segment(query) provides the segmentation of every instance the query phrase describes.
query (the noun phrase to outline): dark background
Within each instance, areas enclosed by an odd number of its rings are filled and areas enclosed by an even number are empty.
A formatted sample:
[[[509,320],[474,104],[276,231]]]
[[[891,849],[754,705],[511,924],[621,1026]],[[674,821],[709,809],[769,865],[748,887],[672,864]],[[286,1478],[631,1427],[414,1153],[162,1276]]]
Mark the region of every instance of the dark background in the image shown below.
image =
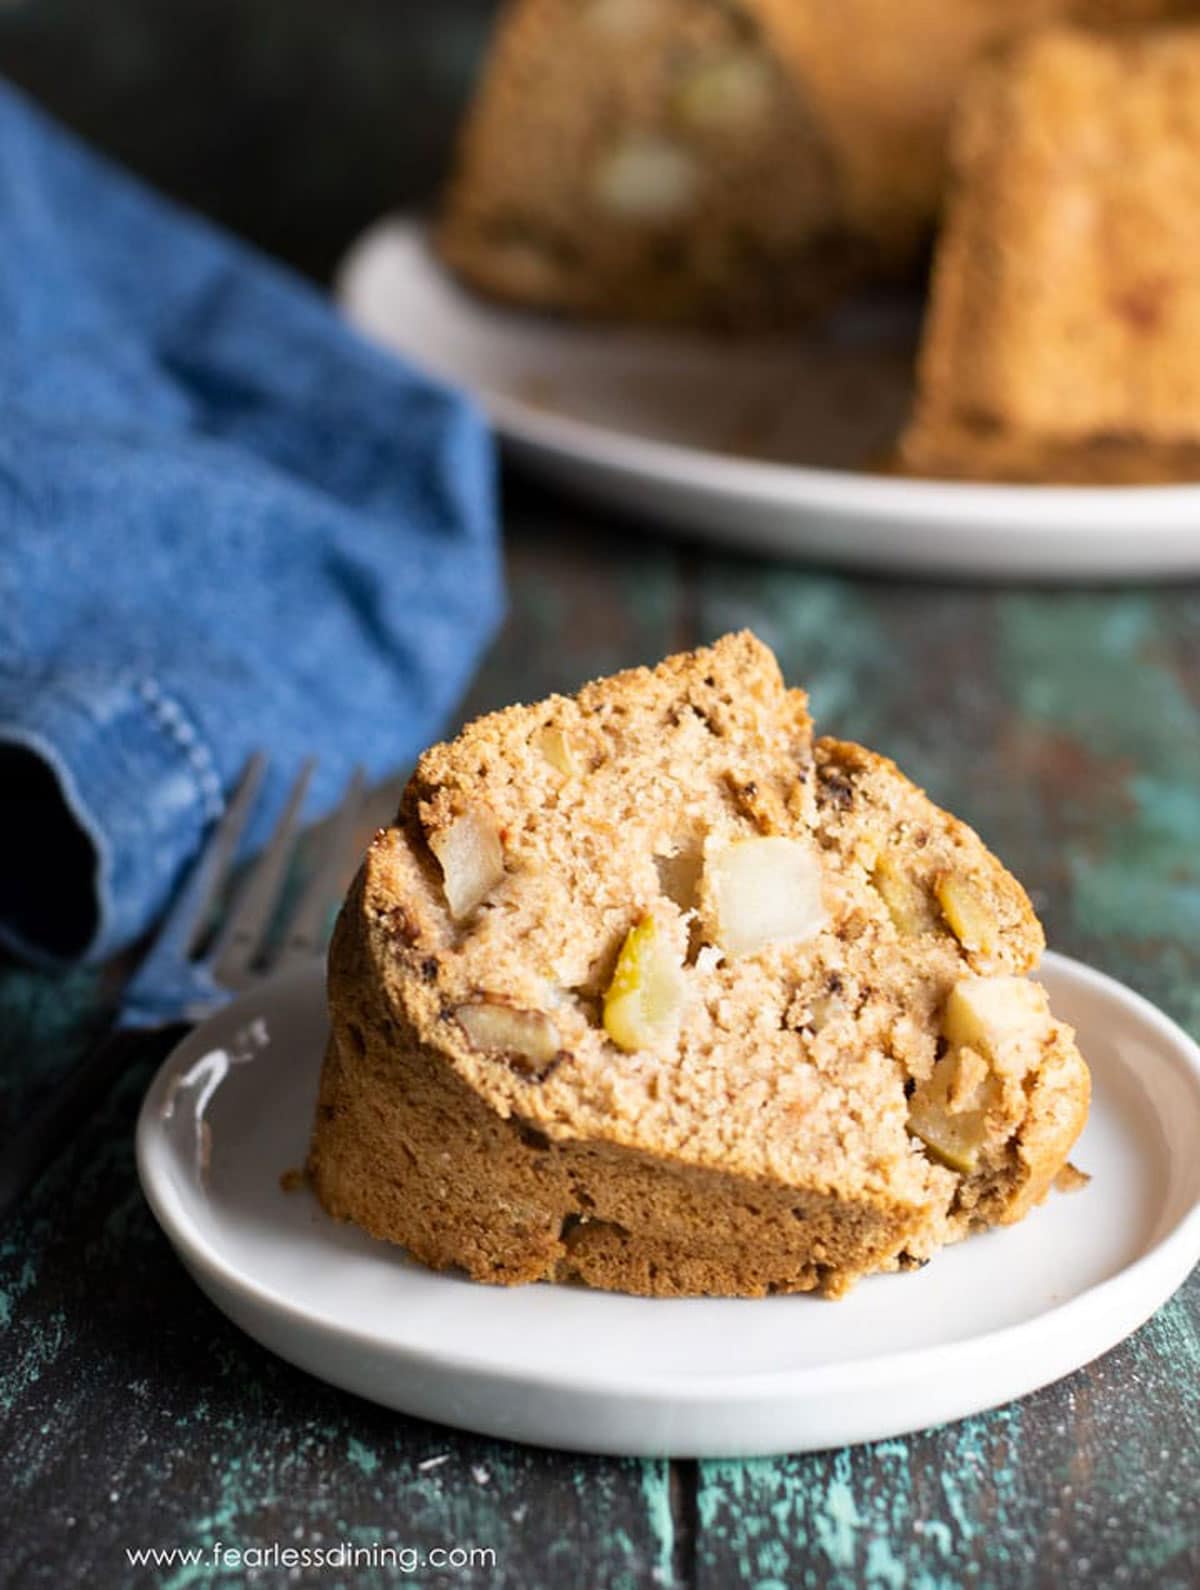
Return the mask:
[[[324,281],[355,234],[387,209],[427,204],[435,194],[450,155],[456,125],[497,7],[493,0],[213,0],[0,0],[0,73],[24,88],[62,120],[155,184]]]

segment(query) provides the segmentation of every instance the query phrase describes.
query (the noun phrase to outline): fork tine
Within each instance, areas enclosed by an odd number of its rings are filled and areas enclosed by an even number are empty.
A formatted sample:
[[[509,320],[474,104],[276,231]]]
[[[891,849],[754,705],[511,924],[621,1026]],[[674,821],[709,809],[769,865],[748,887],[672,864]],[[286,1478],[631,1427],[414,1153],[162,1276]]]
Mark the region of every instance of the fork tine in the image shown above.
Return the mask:
[[[150,962],[166,957],[182,962],[187,959],[203,927],[209,907],[229,872],[240,836],[253,809],[268,765],[267,754],[258,750],[247,759],[226,809],[206,843],[184,887],[170,908],[155,936],[151,950],[139,971],[143,971]]]
[[[309,757],[304,763],[292,786],[287,802],[267,845],[255,863],[217,936],[208,957],[216,982],[228,988],[241,988],[251,981],[251,967],[261,948],[284,883],[295,830],[315,765],[315,758]]]
[[[356,824],[366,787],[364,770],[357,766],[336,811],[331,817],[322,842],[322,854],[286,925],[282,949],[272,969],[276,971],[290,970],[298,964],[310,964],[325,942],[328,911],[343,890],[342,874],[350,854],[357,850]]]

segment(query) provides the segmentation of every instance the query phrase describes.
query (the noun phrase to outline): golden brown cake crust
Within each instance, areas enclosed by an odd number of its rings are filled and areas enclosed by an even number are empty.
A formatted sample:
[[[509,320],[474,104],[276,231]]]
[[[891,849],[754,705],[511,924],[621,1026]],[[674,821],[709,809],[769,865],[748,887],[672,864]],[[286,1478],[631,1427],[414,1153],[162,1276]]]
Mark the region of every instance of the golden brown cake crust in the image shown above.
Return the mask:
[[[1070,1036],[1025,977],[1043,945],[1027,896],[966,826],[938,809],[887,760],[842,741],[813,741],[803,692],[786,690],[770,652],[746,634],[546,701],[489,716],[420,759],[396,826],[378,834],[337,924],[328,972],[332,1028],[310,1154],[310,1173],[323,1206],[435,1266],[459,1265],[480,1281],[568,1280],[659,1295],[819,1290],[838,1296],[860,1275],[917,1262],[977,1224],[1006,1221],[1040,1198],[1065,1160],[1086,1112],[1087,1073]],[[713,882],[765,843],[771,863],[820,877],[820,905],[782,936],[734,945],[735,914]],[[674,1026],[629,1033],[610,1001],[620,965],[648,922],[671,970]],[[461,894],[464,834],[481,889]]]
[[[1121,484],[1200,479],[1200,85],[1200,28],[1092,33],[1061,26],[1032,37],[982,66],[969,80],[954,137],[954,177],[938,252],[919,366],[919,393],[914,418],[900,445],[900,467],[908,473],[956,478]]]

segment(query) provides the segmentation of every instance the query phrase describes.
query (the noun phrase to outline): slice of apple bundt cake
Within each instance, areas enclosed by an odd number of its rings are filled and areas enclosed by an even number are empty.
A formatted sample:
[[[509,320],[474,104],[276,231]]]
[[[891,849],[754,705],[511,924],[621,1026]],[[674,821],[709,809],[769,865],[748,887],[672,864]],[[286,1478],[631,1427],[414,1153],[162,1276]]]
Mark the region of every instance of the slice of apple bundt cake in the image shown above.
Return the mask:
[[[331,1031],[308,1167],[321,1204],[435,1267],[458,1265],[478,1280],[509,1283],[555,1278],[650,1295],[820,1290],[836,1297],[864,1273],[908,1267],[975,1227],[1018,1220],[1045,1194],[1086,1119],[1090,1079],[1069,1030],[1052,1018],[1042,989],[1025,978],[1044,942],[1025,893],[967,826],[937,808],[888,761],[852,744],[813,739],[804,692],[786,689],[770,650],[745,633],[546,701],[486,716],[420,758],[395,825],[377,834],[340,917],[330,956]]]

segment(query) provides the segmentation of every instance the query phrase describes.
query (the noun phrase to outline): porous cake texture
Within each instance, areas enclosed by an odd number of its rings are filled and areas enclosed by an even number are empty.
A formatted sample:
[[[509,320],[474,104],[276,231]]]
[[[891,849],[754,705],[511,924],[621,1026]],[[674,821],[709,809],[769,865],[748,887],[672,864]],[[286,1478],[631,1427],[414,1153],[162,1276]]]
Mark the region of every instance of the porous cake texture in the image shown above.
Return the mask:
[[[913,420],[899,447],[901,468],[918,475],[1022,481],[1128,483],[1200,479],[1200,27],[1174,27],[1101,34],[1061,26],[1030,37],[979,67],[966,89],[953,139],[954,175],[936,261],[919,366],[919,392]]]
[[[434,1267],[459,1266],[480,1282],[569,1281],[657,1296],[846,1290],[863,1273],[916,1266],[973,1228],[1018,1220],[1044,1196],[1082,1126],[1088,1106],[1088,1069],[1029,972],[1044,942],[1025,893],[970,829],[938,808],[889,761],[850,743],[813,739],[804,692],[785,688],[772,653],[747,633],[558,696],[484,717],[420,758],[395,825],[378,833],[338,921],[328,968],[331,1026],[308,1167],[321,1204]]]
[[[922,252],[942,193],[946,124],[966,66],[982,48],[1086,0],[719,0],[512,0],[502,19],[464,134],[438,237],[441,253],[472,285],[504,299],[582,313],[747,325],[785,321],[818,309],[865,277],[910,272]],[[1115,9],[1156,0],[1108,0]]]

